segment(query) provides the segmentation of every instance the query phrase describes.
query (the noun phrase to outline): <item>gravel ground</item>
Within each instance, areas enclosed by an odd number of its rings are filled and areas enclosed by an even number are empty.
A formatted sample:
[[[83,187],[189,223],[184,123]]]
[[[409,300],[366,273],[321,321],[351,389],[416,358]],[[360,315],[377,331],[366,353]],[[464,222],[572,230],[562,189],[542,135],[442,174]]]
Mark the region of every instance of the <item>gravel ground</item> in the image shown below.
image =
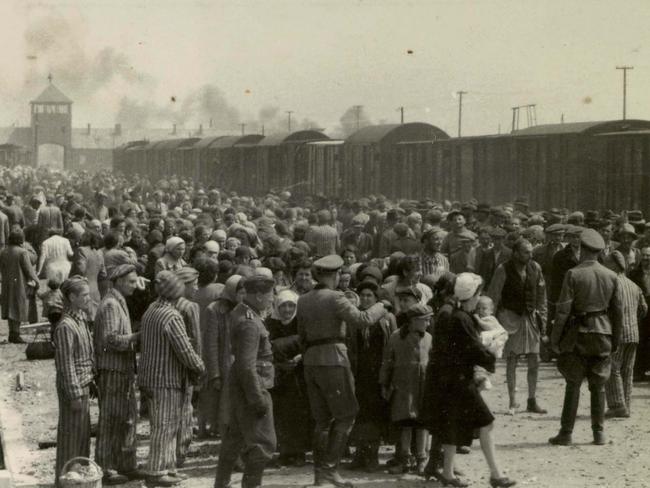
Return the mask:
[[[547,439],[557,433],[563,394],[563,382],[553,364],[542,365],[538,398],[540,404],[549,410],[549,414],[541,416],[522,413],[512,416],[506,415],[507,401],[504,364],[500,364],[493,380],[494,388],[485,396],[496,417],[495,430],[499,461],[505,473],[518,481],[520,486],[543,487],[650,487],[650,387],[647,383],[636,385],[633,397],[633,410],[631,419],[607,421],[606,427],[609,443],[601,447],[591,445],[588,390],[584,384],[574,439],[575,445],[568,447],[553,447],[548,444]],[[24,347],[6,344],[7,329],[4,320],[0,325],[0,411],[15,479],[21,485],[52,484],[55,448],[39,449],[38,442],[56,439],[57,404],[54,380],[54,364],[52,360],[31,362],[25,360]],[[184,471],[191,476],[184,486],[207,488],[212,486],[218,450],[218,441],[194,442]],[[347,472],[361,487],[410,487],[439,486],[432,481],[427,483],[413,475],[398,477],[382,473],[371,475]],[[268,469],[264,486],[277,488],[308,485],[312,480],[310,465],[304,468]],[[468,456],[459,456],[459,464],[472,486],[488,486],[488,472],[477,442]],[[139,459],[144,461],[147,451],[147,421],[139,422]],[[519,377],[520,404],[526,405],[525,367]],[[25,388],[16,392],[16,374],[24,374]],[[384,460],[390,456],[390,448],[381,452]],[[97,404],[92,403],[93,418],[97,417]],[[128,487],[140,486],[141,482],[131,482]]]

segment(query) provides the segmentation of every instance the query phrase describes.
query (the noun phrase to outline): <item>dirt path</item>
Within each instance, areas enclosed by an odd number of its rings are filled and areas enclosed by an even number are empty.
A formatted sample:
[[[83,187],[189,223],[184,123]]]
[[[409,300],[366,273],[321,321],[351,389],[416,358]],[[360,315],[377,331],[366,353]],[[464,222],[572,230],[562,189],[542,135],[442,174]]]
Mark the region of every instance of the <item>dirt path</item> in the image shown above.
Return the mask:
[[[570,447],[553,447],[548,444],[547,439],[557,433],[563,394],[563,381],[552,364],[542,365],[538,398],[541,405],[549,410],[549,415],[539,416],[522,413],[512,417],[505,414],[507,399],[503,363],[493,379],[494,389],[486,393],[486,399],[496,415],[495,430],[499,461],[507,475],[519,481],[519,485],[539,488],[572,487],[650,487],[650,384],[636,385],[633,397],[633,410],[631,419],[607,421],[605,429],[610,443],[601,447],[591,445],[588,389],[584,384],[574,438],[575,445]],[[28,362],[24,358],[24,346],[0,345],[0,411],[5,423],[5,437],[12,437],[10,446],[17,446],[11,457],[15,475],[20,484],[52,483],[55,448],[38,450],[38,441],[56,439],[57,408],[53,361]],[[192,477],[184,486],[207,488],[212,486],[218,450],[218,441],[193,443],[190,456],[183,471]],[[427,483],[412,475],[397,477],[382,473],[370,476],[348,472],[361,487],[385,488],[390,487],[406,488],[438,485],[432,481]],[[276,488],[308,485],[313,480],[309,466],[299,469],[269,469],[263,486]],[[472,486],[488,486],[488,472],[479,447],[475,444],[470,455],[459,457],[459,464]],[[147,451],[147,421],[139,423],[139,459],[144,461]],[[525,404],[526,396],[525,367],[519,376],[520,401]],[[23,391],[15,391],[15,376],[23,371],[26,387]],[[6,326],[3,322],[0,326],[0,342],[6,338]],[[389,448],[381,453],[384,460],[390,456]],[[92,407],[93,416],[97,414],[96,402]],[[140,482],[132,482],[129,487],[139,486]]]

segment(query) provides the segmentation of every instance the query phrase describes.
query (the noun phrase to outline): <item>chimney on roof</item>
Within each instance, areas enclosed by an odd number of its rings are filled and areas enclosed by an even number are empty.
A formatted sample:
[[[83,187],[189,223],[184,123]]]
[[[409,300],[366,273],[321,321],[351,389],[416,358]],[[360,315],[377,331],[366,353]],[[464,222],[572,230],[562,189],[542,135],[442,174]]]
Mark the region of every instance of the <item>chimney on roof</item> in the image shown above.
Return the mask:
[[[177,133],[177,124],[175,123],[174,122],[171,135],[176,135]]]
[[[87,125],[87,135],[90,135],[91,133],[91,125],[89,122]]]
[[[122,128],[121,123],[116,123],[114,129],[114,133],[113,135],[117,136],[121,136],[122,134]]]

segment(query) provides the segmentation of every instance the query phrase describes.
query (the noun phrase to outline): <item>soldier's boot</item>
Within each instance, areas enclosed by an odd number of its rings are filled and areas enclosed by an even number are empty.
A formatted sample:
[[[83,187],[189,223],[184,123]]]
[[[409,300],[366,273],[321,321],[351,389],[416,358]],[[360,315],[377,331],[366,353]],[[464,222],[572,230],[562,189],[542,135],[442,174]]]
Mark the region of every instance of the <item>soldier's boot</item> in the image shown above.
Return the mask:
[[[549,439],[549,443],[556,445],[568,445],[572,443],[571,435],[573,431],[579,403],[580,393],[580,383],[566,382],[565,393],[563,407],[561,417],[561,428],[560,432],[556,437]]]
[[[368,445],[366,452],[366,464],[365,468],[366,472],[374,472],[379,470],[379,457],[378,459],[379,451],[379,442],[373,442]]]
[[[314,474],[314,483],[317,487],[321,484],[321,480],[320,480],[323,467],[323,461],[326,455],[329,443],[329,430],[319,431],[321,430],[315,430],[313,436],[313,452]]]
[[[596,388],[590,390],[591,402],[591,416],[593,436],[595,445],[602,445],[606,444],[606,440],[604,432],[605,404],[606,396],[603,388]]]
[[[348,434],[334,431],[329,435],[329,443],[326,455],[323,460],[322,467],[320,474],[319,480],[322,485],[328,483],[340,488],[354,488],[354,484],[348,480],[344,479],[338,472],[338,465],[347,445]]]
[[[220,454],[217,467],[214,485],[214,488],[231,488],[231,476],[238,458],[239,457],[227,456],[223,456]]]
[[[367,460],[368,446],[364,444],[359,444],[356,448],[352,462],[347,466],[348,469],[353,470],[359,470],[365,468],[367,464]]]
[[[266,463],[256,463],[252,465],[248,464],[245,469],[245,472],[242,478],[241,487],[244,488],[258,488],[262,486],[262,481],[263,473]]]

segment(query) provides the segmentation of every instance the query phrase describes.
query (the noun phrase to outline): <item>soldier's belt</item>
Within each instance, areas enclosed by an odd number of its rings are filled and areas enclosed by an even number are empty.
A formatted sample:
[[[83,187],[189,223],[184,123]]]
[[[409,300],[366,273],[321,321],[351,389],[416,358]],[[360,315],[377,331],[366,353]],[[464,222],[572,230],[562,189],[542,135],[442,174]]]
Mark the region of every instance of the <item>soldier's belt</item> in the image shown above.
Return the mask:
[[[307,349],[317,346],[329,344],[345,344],[345,338],[339,337],[334,337],[330,338],[317,339],[312,341],[307,341]]]
[[[585,312],[577,313],[577,312],[573,314],[575,317],[580,319],[597,317],[602,316],[607,314],[607,310],[601,310],[603,311]]]

